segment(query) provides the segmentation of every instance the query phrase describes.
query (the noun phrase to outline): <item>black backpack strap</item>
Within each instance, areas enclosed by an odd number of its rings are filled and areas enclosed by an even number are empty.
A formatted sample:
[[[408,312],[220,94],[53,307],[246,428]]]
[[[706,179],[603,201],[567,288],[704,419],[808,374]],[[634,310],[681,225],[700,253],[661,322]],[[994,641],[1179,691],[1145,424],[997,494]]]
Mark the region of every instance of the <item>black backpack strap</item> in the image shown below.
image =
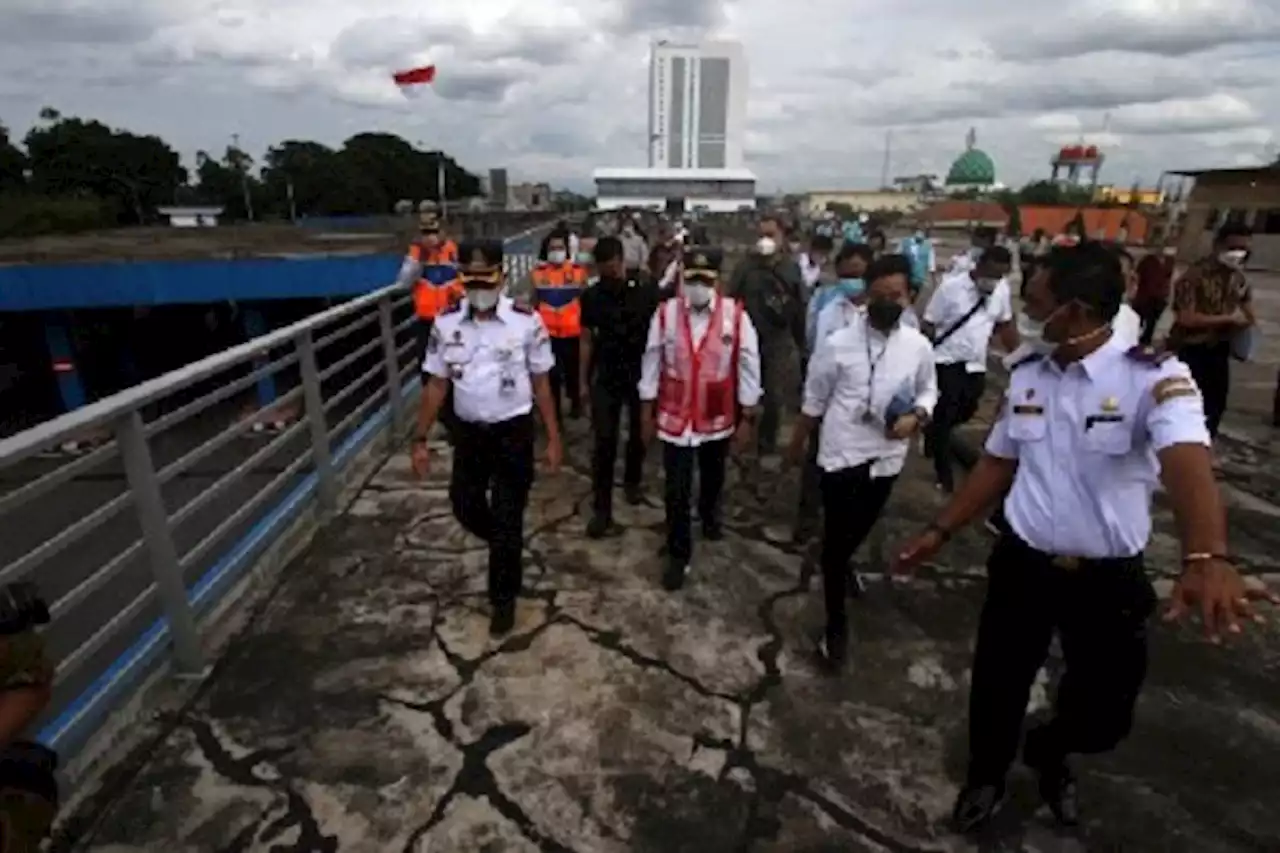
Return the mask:
[[[946,329],[938,336],[934,339],[933,344],[935,348],[939,346],[952,336],[958,329],[962,327],[980,310],[986,306],[987,297],[985,295],[980,297],[976,303],[961,318]]]

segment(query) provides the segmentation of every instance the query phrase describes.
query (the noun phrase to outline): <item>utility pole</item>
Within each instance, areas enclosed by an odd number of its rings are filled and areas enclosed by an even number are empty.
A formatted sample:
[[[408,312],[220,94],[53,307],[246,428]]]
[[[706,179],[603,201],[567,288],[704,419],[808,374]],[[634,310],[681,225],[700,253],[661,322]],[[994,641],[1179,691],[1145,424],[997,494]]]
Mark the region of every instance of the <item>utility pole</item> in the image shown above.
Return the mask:
[[[889,178],[891,162],[891,152],[892,130],[886,132],[883,163],[881,177],[881,189],[889,189]]]
[[[237,153],[235,166],[240,174],[242,193],[247,217],[252,223],[255,219],[248,179],[247,170],[243,151],[240,146],[240,137],[238,133],[232,135],[232,146]]]

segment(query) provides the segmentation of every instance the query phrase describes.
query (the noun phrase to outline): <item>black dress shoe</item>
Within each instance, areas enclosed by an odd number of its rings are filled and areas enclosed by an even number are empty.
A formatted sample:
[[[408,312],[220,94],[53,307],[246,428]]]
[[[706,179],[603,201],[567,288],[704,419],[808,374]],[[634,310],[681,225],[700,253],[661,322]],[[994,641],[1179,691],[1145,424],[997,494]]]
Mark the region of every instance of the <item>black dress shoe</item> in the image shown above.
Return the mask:
[[[702,535],[705,540],[710,541],[721,541],[724,537],[723,526],[717,521],[710,521],[704,520],[702,524]]]
[[[501,637],[511,632],[515,625],[516,608],[515,602],[505,604],[495,605],[492,612],[489,630],[492,637]]]
[[[1065,827],[1076,827],[1080,825],[1080,809],[1075,776],[1064,761],[1056,765],[1038,768],[1038,789],[1043,802],[1047,805],[1059,825]]]
[[[586,526],[586,533],[589,538],[596,539],[601,539],[613,533],[617,532],[617,526],[609,519],[599,516],[594,516]]]
[[[960,793],[953,809],[952,822],[955,831],[962,834],[973,833],[986,827],[999,811],[1003,804],[1005,791],[1003,785],[971,785],[965,787]]]
[[[644,497],[642,487],[638,484],[626,484],[624,487],[624,498],[628,504],[634,506],[643,503]]]
[[[689,570],[689,563],[669,557],[664,571],[662,583],[665,589],[669,591],[677,591],[682,588]]]
[[[821,668],[829,673],[834,674],[843,671],[847,660],[848,644],[847,636],[821,629],[814,633],[815,652]]]
[[[1076,779],[1064,755],[1050,747],[1047,728],[1037,727],[1028,731],[1023,748],[1023,762],[1037,774],[1039,795],[1049,808],[1058,824],[1064,827],[1077,827],[1081,822]]]

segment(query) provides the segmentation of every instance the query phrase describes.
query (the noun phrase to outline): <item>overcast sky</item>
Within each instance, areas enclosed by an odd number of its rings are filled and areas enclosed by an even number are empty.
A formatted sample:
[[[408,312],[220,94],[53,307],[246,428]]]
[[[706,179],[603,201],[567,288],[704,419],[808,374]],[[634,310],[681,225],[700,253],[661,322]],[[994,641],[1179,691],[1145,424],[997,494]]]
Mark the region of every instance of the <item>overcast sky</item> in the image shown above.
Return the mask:
[[[880,181],[886,132],[893,128],[892,173],[945,172],[971,126],[1006,184],[1047,176],[1050,152],[1084,136],[1107,151],[1102,180],[1128,186],[1138,177],[1151,185],[1163,169],[1249,164],[1274,156],[1280,121],[1280,0],[692,0],[11,0],[0,0],[0,120],[22,135],[44,106],[167,138],[190,161],[200,148],[221,152],[234,132],[256,158],[272,142],[294,137],[336,144],[356,131],[385,130],[449,152],[475,172],[506,165],[516,181],[538,179],[586,190],[593,166],[644,166],[648,45],[653,38],[733,38],[745,43],[750,75],[748,157],[764,191],[874,187]],[[406,101],[389,80],[392,70],[435,62],[440,74],[429,96]]]

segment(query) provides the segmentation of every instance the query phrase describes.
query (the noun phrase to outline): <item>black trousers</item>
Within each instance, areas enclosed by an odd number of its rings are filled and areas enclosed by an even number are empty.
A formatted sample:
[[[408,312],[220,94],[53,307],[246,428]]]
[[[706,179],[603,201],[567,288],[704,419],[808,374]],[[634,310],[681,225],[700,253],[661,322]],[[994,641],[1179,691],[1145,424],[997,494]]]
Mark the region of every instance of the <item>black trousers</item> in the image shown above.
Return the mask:
[[[788,359],[791,353],[790,344],[783,332],[773,331],[761,336],[759,341],[761,380],[763,395],[757,436],[759,452],[769,454],[777,450],[777,437],[780,426],[783,403],[791,395],[786,383],[788,372]]]
[[[1187,365],[1201,392],[1205,413],[1206,425],[1211,436],[1216,438],[1227,405],[1230,380],[1230,345],[1226,342],[1207,344],[1189,344],[1177,349],[1177,357]]]
[[[968,422],[975,414],[985,388],[986,373],[969,373],[963,363],[938,365],[936,369],[939,391],[939,397],[934,412],[933,419],[927,430],[927,437],[934,464],[937,481],[947,491],[954,489],[954,477],[953,464],[956,460],[952,442],[953,433],[956,428]]]
[[[646,449],[641,437],[640,403],[635,383],[611,378],[596,377],[591,390],[592,425],[594,440],[592,463],[593,512],[598,518],[611,519],[614,475],[618,451],[622,413],[625,407],[628,417],[628,430],[624,456],[624,484],[630,486],[640,485]]]
[[[1051,557],[1035,550],[1011,533],[999,538],[988,560],[988,589],[981,614],[973,665],[969,713],[969,785],[1001,784],[1016,755],[1031,687],[1047,656],[1054,632],[1058,633],[1066,666],[1058,687],[1053,718],[1027,736],[1039,757],[1058,758],[1074,753],[1097,753],[1111,750],[1131,731],[1134,707],[1147,670],[1147,622],[1155,607],[1155,593],[1145,574],[1141,555],[1127,559],[1087,561],[1072,569],[1055,566]]]
[[[556,363],[550,374],[551,391],[558,417],[561,412],[561,400],[562,392],[568,399],[573,410],[577,411],[580,407],[580,339],[576,337],[552,337],[551,344]]]
[[[438,416],[438,420],[445,430],[449,440],[453,441],[453,435],[456,429],[457,419],[452,404],[453,388],[450,384]],[[414,327],[419,357],[421,361],[425,362],[427,349],[434,324],[434,320],[420,317]],[[428,376],[424,370],[420,375],[425,386]]]
[[[699,485],[698,504],[700,518],[704,526],[717,524],[720,520],[720,501],[723,490],[730,439],[725,438],[695,447],[685,447],[662,442],[665,477],[665,491],[664,495],[667,537],[667,553],[670,559],[686,562],[692,557],[691,506],[695,463],[697,465]]]
[[[820,557],[827,622],[827,636],[832,640],[844,640],[848,635],[846,600],[850,560],[866,538],[879,518],[892,492],[896,477],[871,478],[869,464],[821,474],[821,486],[823,509],[823,533]]]
[[[821,422],[817,422],[814,426],[808,439],[806,459],[801,472],[801,484],[796,525],[797,532],[817,531],[814,523],[819,513],[822,501],[821,484],[823,473],[817,462],[820,439]]]
[[[534,424],[531,415],[524,415],[503,422],[488,424],[458,421],[455,434],[455,450],[449,493],[454,514],[463,527],[489,543],[488,590],[491,603],[496,606],[513,603],[521,591],[524,514],[534,475]]]

